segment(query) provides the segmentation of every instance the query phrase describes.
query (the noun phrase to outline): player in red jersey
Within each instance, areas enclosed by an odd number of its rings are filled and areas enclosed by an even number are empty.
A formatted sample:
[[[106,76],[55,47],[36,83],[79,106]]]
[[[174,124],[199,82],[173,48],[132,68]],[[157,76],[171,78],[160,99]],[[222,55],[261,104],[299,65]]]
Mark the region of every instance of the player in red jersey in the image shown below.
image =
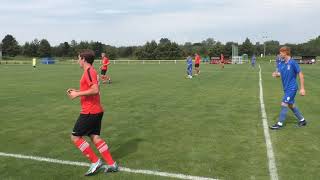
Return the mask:
[[[94,59],[95,55],[92,50],[83,50],[78,57],[78,61],[80,66],[83,70],[83,74],[80,81],[80,90],[72,89],[71,88],[66,91],[70,99],[74,99],[79,97],[81,102],[81,110],[80,115],[75,124],[71,137],[71,139],[78,149],[91,161],[91,165],[89,169],[85,174],[87,176],[93,175],[99,171],[99,170],[104,168],[106,172],[118,172],[118,167],[117,163],[113,160],[106,143],[100,136],[101,125],[101,121],[103,116],[104,111],[100,102],[100,95],[99,88],[96,71],[93,66]],[[98,150],[105,161],[107,165],[104,164],[97,156],[91,148],[88,142],[84,138],[84,136],[88,136],[95,145]]]
[[[112,83],[111,79],[109,75],[106,75],[107,71],[108,71],[108,67],[110,64],[109,58],[107,57],[105,53],[103,53],[101,54],[102,62],[102,66],[100,67],[101,71],[101,79],[103,83],[107,83],[108,82],[109,84]]]
[[[195,75],[199,75],[200,73],[200,65],[201,59],[200,54],[199,56],[196,52],[195,57],[195,72],[196,70]]]
[[[222,70],[224,67],[225,61],[224,60],[224,56],[225,55],[221,54],[220,59],[220,63]]]

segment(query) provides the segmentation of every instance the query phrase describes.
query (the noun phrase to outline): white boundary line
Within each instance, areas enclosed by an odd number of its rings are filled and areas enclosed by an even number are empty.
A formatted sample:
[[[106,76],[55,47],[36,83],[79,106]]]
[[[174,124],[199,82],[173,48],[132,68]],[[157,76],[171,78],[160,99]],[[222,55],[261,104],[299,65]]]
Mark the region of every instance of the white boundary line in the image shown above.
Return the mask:
[[[120,171],[138,174],[144,174],[158,176],[174,178],[188,180],[217,180],[219,179],[214,179],[212,178],[195,176],[180,174],[171,173],[155,171],[147,170],[138,170],[122,167],[120,167]],[[68,165],[79,166],[84,166],[86,167],[90,165],[89,163],[82,162],[78,162],[62,160],[55,159],[42,157],[34,156],[29,156],[18,154],[12,154],[8,153],[0,152],[0,156],[7,157],[9,157],[21,159],[27,159],[36,161],[47,162],[51,163]]]
[[[262,79],[261,72],[262,70],[260,64],[259,66],[259,78],[260,96],[261,114],[262,118],[264,133],[265,140],[267,152],[268,160],[269,171],[270,177],[271,180],[277,180],[279,179],[278,176],[275,158],[271,140],[270,136],[269,131],[267,116],[265,108],[264,100],[263,96],[263,92]]]

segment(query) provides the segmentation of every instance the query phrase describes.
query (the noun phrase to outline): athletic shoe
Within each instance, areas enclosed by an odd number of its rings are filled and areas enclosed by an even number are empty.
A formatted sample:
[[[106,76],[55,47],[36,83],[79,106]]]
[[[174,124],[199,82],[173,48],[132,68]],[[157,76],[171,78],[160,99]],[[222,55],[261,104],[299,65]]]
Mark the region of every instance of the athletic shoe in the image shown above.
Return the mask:
[[[117,163],[115,161],[113,165],[104,165],[105,170],[104,171],[105,173],[114,172],[118,172],[119,171],[119,167]]]
[[[92,163],[89,168],[89,169],[85,174],[85,176],[91,176],[95,174],[102,168],[103,164],[103,162],[99,159],[96,163]]]
[[[277,123],[270,127],[271,130],[279,130],[284,127],[282,126],[281,126]]]
[[[307,121],[305,120],[301,121],[298,122],[298,127],[302,127],[307,125]]]

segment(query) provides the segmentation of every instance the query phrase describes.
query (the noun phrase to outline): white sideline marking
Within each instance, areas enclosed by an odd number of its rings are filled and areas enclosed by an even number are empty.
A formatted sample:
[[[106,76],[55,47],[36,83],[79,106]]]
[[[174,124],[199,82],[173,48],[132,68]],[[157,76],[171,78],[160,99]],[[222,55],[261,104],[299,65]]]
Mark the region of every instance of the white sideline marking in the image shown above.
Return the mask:
[[[278,175],[277,170],[274,153],[270,136],[269,131],[267,116],[265,108],[264,100],[263,95],[262,77],[261,74],[261,67],[259,64],[259,78],[260,94],[260,98],[261,112],[263,124],[265,140],[266,144],[268,160],[269,169],[270,179],[273,180],[278,180]]]
[[[158,176],[174,178],[180,179],[191,180],[217,180],[219,179],[214,179],[212,178],[195,176],[180,174],[171,173],[155,171],[147,170],[138,170],[122,167],[120,167],[120,171],[121,171],[138,174],[144,174]],[[53,163],[60,164],[78,166],[86,166],[86,167],[90,165],[89,163],[82,162],[78,162],[62,160],[55,159],[42,157],[34,156],[29,156],[18,154],[12,154],[8,153],[0,152],[0,156],[17,158],[20,159],[26,159],[38,161]]]

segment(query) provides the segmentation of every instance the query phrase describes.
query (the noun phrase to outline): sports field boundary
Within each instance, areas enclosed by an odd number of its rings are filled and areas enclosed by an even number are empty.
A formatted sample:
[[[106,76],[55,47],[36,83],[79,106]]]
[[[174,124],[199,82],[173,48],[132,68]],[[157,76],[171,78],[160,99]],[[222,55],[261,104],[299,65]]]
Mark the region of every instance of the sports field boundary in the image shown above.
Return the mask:
[[[270,176],[270,180],[277,180],[279,179],[278,176],[277,168],[275,158],[274,151],[272,145],[271,139],[269,131],[267,115],[265,108],[263,92],[262,77],[261,72],[262,74],[262,69],[259,63],[259,78],[260,98],[260,103],[262,120],[264,133],[265,140],[267,152],[268,162],[269,172]]]
[[[195,176],[182,174],[174,173],[163,172],[139,169],[134,169],[123,167],[118,167],[120,168],[120,172],[124,172],[138,174],[142,174],[156,176],[166,177],[179,179],[190,180],[218,180],[218,179],[206,177]],[[30,156],[19,154],[14,154],[2,152],[0,152],[0,156],[5,157],[9,157],[19,159],[24,159],[37,161],[44,162],[66,165],[81,166],[87,167],[91,165],[89,163],[73,161],[62,160],[49,158],[36,156]]]

